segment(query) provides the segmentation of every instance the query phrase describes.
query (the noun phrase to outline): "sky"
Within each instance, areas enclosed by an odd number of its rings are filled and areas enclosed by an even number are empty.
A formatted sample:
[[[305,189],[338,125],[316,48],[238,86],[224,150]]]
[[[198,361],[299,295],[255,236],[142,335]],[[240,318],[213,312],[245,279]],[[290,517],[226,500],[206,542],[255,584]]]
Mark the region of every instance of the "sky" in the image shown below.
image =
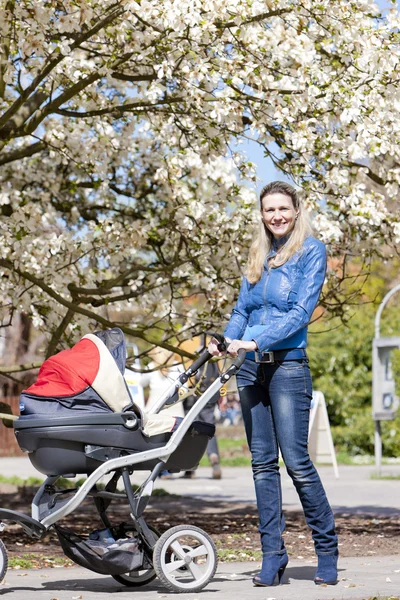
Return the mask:
[[[245,151],[249,159],[257,165],[257,174],[258,180],[256,186],[257,193],[259,193],[262,187],[267,183],[275,180],[288,181],[292,183],[282,172],[276,170],[272,162],[269,158],[264,156],[263,150],[254,142],[247,142],[249,143],[242,144],[238,147],[241,151]],[[392,4],[386,0],[375,0],[382,11],[387,10]],[[400,0],[397,0],[398,7],[400,8]],[[250,182],[250,187],[254,188],[254,184]]]

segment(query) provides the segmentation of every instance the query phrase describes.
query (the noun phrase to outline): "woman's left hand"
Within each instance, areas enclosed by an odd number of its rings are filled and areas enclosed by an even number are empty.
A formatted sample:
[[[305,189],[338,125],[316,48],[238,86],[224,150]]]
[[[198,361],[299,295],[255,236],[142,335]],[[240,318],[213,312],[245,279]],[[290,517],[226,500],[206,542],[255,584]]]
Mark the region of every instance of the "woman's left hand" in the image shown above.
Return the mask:
[[[257,347],[256,342],[252,341],[232,340],[227,348],[227,352],[231,355],[233,356],[237,356],[240,349],[244,349],[249,352],[251,351],[255,351]]]

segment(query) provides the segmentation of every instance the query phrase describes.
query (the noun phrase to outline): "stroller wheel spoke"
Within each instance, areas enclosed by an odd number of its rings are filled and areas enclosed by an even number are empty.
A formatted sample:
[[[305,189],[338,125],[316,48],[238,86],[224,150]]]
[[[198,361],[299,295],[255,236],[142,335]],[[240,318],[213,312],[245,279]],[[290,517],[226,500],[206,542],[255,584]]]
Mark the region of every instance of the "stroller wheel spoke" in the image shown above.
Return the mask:
[[[204,572],[199,566],[199,565],[192,561],[187,566],[193,577],[196,581],[199,581],[204,576]]]
[[[170,563],[165,564],[164,569],[166,573],[170,574],[186,565],[184,560],[179,560],[177,561],[173,561]]]
[[[200,545],[187,553],[191,558],[202,556],[204,556],[208,554],[207,548],[203,545]]]
[[[186,553],[179,542],[177,540],[170,544],[170,547],[178,558],[182,560],[184,560]]]

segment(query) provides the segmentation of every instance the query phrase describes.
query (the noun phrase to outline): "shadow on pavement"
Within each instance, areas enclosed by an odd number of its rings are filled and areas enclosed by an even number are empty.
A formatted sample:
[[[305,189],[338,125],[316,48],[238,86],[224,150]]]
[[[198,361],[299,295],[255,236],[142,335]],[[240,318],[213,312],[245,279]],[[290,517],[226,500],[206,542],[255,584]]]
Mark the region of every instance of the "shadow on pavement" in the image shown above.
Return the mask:
[[[400,509],[396,508],[379,505],[370,505],[344,506],[332,505],[332,510],[336,516],[358,515],[367,517],[390,516],[400,516]]]

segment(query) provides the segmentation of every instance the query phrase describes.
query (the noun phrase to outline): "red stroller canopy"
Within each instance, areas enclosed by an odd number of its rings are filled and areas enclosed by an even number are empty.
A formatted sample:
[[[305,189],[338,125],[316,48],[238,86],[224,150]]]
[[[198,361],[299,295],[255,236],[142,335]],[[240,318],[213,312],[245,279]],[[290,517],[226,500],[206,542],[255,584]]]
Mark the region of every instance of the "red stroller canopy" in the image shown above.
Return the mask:
[[[38,375],[37,381],[23,392],[44,398],[57,398],[77,396],[90,386],[112,410],[118,412],[131,403],[131,398],[123,377],[126,359],[126,345],[123,333],[118,327],[110,330],[98,332],[84,336],[77,344],[70,349],[64,350],[44,361]]]
[[[83,338],[73,348],[62,351],[46,360],[41,367],[38,376],[37,381],[25,391],[32,394],[45,397],[58,396],[69,396],[77,394],[81,392],[93,383],[98,373],[100,364],[100,354],[98,348],[91,340]]]

